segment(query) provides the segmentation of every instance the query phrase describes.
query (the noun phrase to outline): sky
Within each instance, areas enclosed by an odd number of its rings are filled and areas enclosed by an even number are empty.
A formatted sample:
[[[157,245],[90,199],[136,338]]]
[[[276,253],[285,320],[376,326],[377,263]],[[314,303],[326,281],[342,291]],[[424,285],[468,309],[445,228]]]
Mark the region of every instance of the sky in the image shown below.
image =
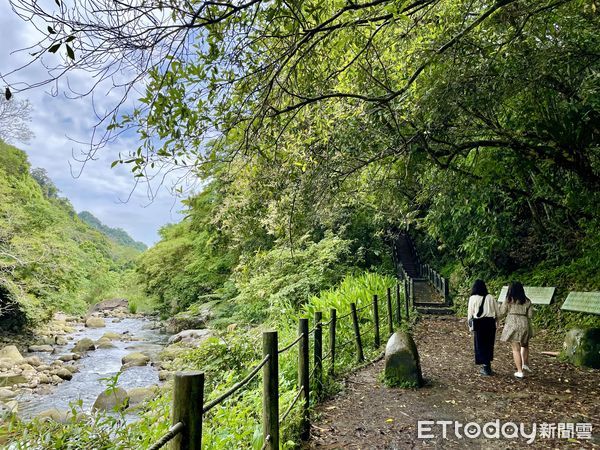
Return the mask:
[[[63,195],[69,199],[77,211],[88,210],[108,226],[122,228],[135,239],[151,245],[158,241],[158,230],[162,225],[180,221],[181,201],[169,191],[170,180],[161,188],[151,201],[144,185],[134,190],[134,179],[126,166],[117,166],[111,169],[110,165],[118,156],[119,150],[124,152],[138,147],[135,135],[128,135],[102,149],[96,160],[88,161],[79,176],[81,165],[77,160],[86,145],[77,142],[89,142],[97,119],[95,111],[107,111],[119,97],[117,92],[108,93],[108,86],[102,86],[91,96],[75,99],[65,96],[66,84],[62,84],[57,96],[50,95],[50,85],[14,94],[14,98],[21,100],[28,99],[33,105],[31,128],[35,136],[29,144],[12,143],[17,147],[27,152],[32,167],[43,167]],[[8,0],[2,0],[0,4],[0,73],[4,74],[28,59],[28,52],[11,53],[36,41],[37,34],[31,25],[21,20],[11,9]],[[33,82],[47,78],[47,72],[41,64],[34,64],[9,79]],[[93,82],[89,74],[80,71],[69,75],[69,84],[82,90]],[[5,86],[1,86],[3,95]]]

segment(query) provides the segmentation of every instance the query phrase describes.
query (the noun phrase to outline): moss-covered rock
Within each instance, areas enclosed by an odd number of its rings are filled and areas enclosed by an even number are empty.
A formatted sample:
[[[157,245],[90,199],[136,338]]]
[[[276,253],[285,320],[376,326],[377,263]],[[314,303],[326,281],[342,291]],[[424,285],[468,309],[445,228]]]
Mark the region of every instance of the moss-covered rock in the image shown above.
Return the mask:
[[[600,368],[600,328],[590,328],[586,329],[573,329],[568,332],[565,338],[562,355],[564,358],[573,364],[580,367]]]
[[[386,384],[395,387],[417,387],[422,386],[423,382],[419,357],[416,345],[412,337],[408,332],[398,331],[391,336],[386,346],[385,353],[385,371],[384,376]]]
[[[122,410],[127,408],[129,404],[129,398],[127,392],[123,388],[117,387],[115,388],[106,390],[99,395],[93,405],[92,409],[94,410],[107,411]]]

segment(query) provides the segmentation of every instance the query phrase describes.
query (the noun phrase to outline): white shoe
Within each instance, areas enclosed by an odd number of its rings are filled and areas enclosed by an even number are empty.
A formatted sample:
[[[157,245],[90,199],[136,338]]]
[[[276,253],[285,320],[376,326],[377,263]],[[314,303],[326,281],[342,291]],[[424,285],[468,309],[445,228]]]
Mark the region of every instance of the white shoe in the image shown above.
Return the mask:
[[[532,373],[531,372],[533,371],[528,367],[530,366],[524,365],[522,367],[524,372],[525,371]]]
[[[515,377],[520,379],[524,378],[524,373],[522,372],[515,372],[514,375]]]

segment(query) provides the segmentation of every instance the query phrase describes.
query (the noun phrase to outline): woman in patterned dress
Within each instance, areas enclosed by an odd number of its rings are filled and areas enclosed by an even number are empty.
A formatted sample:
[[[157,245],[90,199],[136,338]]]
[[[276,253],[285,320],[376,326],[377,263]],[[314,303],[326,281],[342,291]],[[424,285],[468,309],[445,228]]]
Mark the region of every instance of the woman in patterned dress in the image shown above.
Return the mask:
[[[524,371],[532,372],[529,366],[529,341],[533,334],[532,332],[531,321],[533,310],[531,301],[526,297],[523,286],[520,282],[512,282],[509,287],[506,299],[501,308],[501,316],[506,316],[504,328],[500,340],[511,344],[514,362],[517,370],[514,374],[515,378],[524,378]]]

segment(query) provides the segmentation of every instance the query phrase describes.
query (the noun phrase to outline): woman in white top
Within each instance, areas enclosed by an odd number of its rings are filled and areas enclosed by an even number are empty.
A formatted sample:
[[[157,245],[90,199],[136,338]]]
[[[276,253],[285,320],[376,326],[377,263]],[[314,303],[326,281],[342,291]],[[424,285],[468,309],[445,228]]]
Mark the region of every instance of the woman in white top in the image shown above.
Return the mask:
[[[474,282],[468,304],[468,321],[469,327],[474,335],[474,342],[475,364],[482,365],[480,373],[487,376],[492,375],[491,362],[493,359],[493,355],[496,331],[496,322],[499,315],[499,309],[496,301],[489,293],[483,280],[478,279]]]

